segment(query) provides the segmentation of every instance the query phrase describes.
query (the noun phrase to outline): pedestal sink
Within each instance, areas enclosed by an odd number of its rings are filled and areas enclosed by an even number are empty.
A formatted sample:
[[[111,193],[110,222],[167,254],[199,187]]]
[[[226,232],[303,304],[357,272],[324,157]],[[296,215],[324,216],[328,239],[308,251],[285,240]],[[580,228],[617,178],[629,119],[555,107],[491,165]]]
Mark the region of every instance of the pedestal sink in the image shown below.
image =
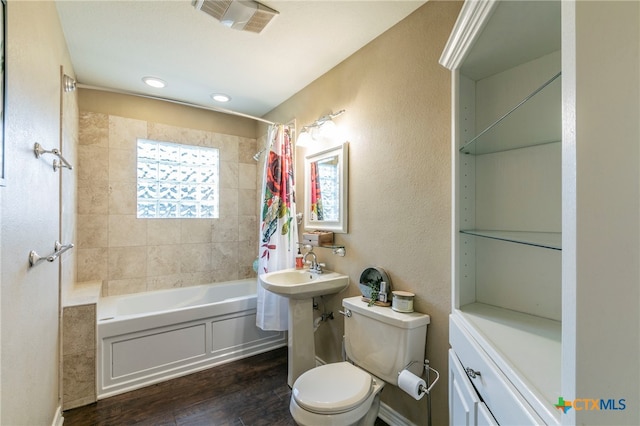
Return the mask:
[[[259,275],[261,285],[267,290],[289,299],[288,336],[288,374],[287,383],[291,388],[297,378],[306,371],[315,367],[315,352],[312,297],[340,292],[348,286],[349,280],[348,276],[327,270],[320,274],[305,269],[297,270],[292,268]]]

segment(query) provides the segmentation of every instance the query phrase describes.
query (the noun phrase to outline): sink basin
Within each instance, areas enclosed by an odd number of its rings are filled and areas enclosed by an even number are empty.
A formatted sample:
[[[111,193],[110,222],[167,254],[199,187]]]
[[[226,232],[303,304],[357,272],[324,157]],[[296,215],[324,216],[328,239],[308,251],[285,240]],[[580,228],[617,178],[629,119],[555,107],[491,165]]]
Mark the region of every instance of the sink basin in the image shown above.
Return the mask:
[[[287,269],[259,275],[262,286],[267,290],[282,296],[295,299],[305,299],[328,294],[336,293],[344,289],[348,286],[349,280],[348,276],[333,271],[325,270],[322,274],[312,273],[307,269],[295,270],[297,269]]]

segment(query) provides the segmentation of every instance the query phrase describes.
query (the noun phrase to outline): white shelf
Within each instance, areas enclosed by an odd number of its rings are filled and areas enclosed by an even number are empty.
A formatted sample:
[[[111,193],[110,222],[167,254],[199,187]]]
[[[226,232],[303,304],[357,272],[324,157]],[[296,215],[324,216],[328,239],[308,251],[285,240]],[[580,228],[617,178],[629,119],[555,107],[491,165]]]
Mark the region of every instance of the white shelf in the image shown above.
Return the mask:
[[[460,308],[460,312],[465,320],[478,332],[473,334],[480,345],[530,402],[537,401],[537,411],[542,410],[547,411],[548,416],[558,419],[553,406],[561,392],[561,322],[480,303],[471,303]]]
[[[486,230],[460,230],[460,233],[481,237],[521,244],[557,250],[562,250],[562,234],[558,232],[536,232],[514,231]]]

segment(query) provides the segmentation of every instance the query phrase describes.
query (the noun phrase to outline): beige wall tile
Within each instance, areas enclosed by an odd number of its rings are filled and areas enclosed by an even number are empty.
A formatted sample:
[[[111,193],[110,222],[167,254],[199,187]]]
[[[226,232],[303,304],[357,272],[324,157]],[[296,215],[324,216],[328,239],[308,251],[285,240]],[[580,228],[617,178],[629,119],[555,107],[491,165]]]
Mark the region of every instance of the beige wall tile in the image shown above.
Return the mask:
[[[148,125],[149,139],[169,142],[202,146],[206,146],[209,139],[209,132],[205,131],[167,125],[159,123],[154,123],[150,122]]]
[[[181,220],[177,219],[145,219],[147,226],[147,241],[148,245],[162,245],[179,244],[181,241]]]
[[[239,180],[239,170],[238,163],[231,162],[227,161],[221,161],[219,166],[220,174],[220,188],[232,188],[230,189],[238,188]]]
[[[238,189],[228,189],[220,188],[220,204],[219,206],[220,218],[224,218],[232,216],[238,216]]]
[[[109,177],[109,150],[108,148],[96,145],[82,145],[78,147],[78,168],[77,180],[84,180],[107,181]]]
[[[256,210],[256,206],[255,199],[256,191],[247,189],[239,189],[238,192],[238,215],[245,216],[255,214]]]
[[[196,272],[186,272],[181,274],[183,281],[182,285],[183,287],[199,285],[205,284],[209,284],[213,282],[213,274],[211,270],[206,271]]]
[[[238,163],[239,149],[238,143],[240,139],[239,137],[228,135],[215,135],[214,140],[219,144],[217,145],[220,149],[220,159],[223,161],[233,162]]]
[[[135,185],[137,181],[137,159],[134,149],[133,153],[128,150],[118,149],[109,149],[109,181],[112,182],[116,181],[129,182]]]
[[[240,189],[248,189],[257,190],[257,177],[256,175],[257,171],[257,166],[255,162],[252,164],[247,164],[239,163],[239,179],[238,184]]]
[[[109,215],[109,247],[136,246],[143,246],[147,244],[147,234],[146,221],[138,218],[134,215]]]
[[[240,278],[240,274],[238,270],[237,265],[228,265],[224,267],[226,268],[214,270],[212,273],[213,278],[212,279],[213,282],[224,282],[237,280]]]
[[[254,242],[248,241],[243,241],[238,243],[238,261],[239,265],[249,266],[251,270],[253,262],[258,256],[258,248]]]
[[[108,246],[108,229],[109,219],[108,215],[79,215],[77,217],[77,238],[78,248],[99,248]]]
[[[147,138],[147,123],[146,121],[122,117],[110,115],[109,118],[109,148],[114,149],[125,150],[135,155],[138,138]]]
[[[180,273],[181,253],[182,247],[178,245],[166,245],[162,246],[147,246],[147,272],[148,276],[170,275]]]
[[[108,276],[108,248],[96,248],[78,249],[76,253],[77,259],[77,282],[100,281],[106,280]]]
[[[221,218],[214,221],[212,227],[212,242],[234,242],[239,240],[238,233],[239,220],[238,216],[226,216]]]
[[[147,250],[146,246],[139,246],[135,247],[112,247],[109,249],[108,270],[108,280],[116,280],[134,278],[142,278],[147,276]]]
[[[102,181],[93,179],[77,180],[77,214],[108,214],[109,210],[108,199],[108,189],[109,187],[107,179]]]
[[[96,341],[96,305],[94,304],[65,307],[63,310],[63,341],[64,355],[75,354],[90,351],[95,351]]]
[[[243,138],[239,138],[239,148],[238,159],[239,163],[256,164],[256,162],[253,158],[256,152],[260,151],[261,145],[259,148],[255,139]]]
[[[186,273],[210,271],[211,267],[212,249],[211,244],[208,243],[204,244],[181,244],[180,257],[181,257],[180,268],[181,273]]]
[[[91,145],[106,148],[108,147],[108,140],[109,118],[108,114],[88,112],[81,112],[79,115],[79,145]]]
[[[190,285],[185,283],[185,279],[184,274],[177,273],[179,274],[162,275],[156,276],[149,276],[147,279],[147,291],[163,290],[168,289],[174,288],[178,288]]]
[[[110,280],[107,281],[103,292],[105,296],[111,296],[125,294],[144,292],[147,290],[147,283],[145,278],[130,278],[132,279]]]
[[[237,269],[238,259],[238,243],[212,243],[212,269],[217,271],[220,270],[224,270],[229,268],[233,269]]]
[[[136,184],[132,182],[128,182],[112,181],[109,185],[108,192],[108,212],[112,215],[137,215],[137,191]]]
[[[197,243],[210,243],[212,236],[212,219],[179,219],[181,230],[181,236],[180,241],[182,244]]]
[[[258,221],[255,215],[249,216],[238,216],[238,241],[242,242],[247,241],[257,244],[259,232],[258,229]]]
[[[82,112],[81,127],[85,141],[79,149],[78,174],[82,179],[78,185],[78,251],[77,274],[80,281],[102,280],[104,295],[121,294],[192,285],[237,278],[246,275],[252,264],[240,265],[238,261],[238,239],[257,244],[254,229],[243,229],[241,238],[239,226],[255,226],[256,204],[259,197],[255,189],[257,166],[252,157],[256,151],[255,139],[169,125],[102,113]],[[220,148],[221,166],[220,219],[136,219],[136,143],[139,138]],[[239,186],[243,187],[242,210],[249,213],[239,222]],[[225,243],[214,250],[210,243]],[[239,157],[246,164],[238,165]]]
[[[63,357],[63,376],[62,380],[63,396],[63,409],[68,409],[77,407],[96,401],[96,389],[95,350],[82,353],[67,355]]]

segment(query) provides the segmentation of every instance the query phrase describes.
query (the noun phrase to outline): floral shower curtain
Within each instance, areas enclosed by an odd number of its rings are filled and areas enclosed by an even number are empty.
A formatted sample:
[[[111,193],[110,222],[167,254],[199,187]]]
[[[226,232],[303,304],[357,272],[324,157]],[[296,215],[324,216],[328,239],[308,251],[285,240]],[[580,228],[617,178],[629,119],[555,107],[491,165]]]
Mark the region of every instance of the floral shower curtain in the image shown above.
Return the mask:
[[[262,201],[258,274],[294,267],[297,244],[297,223],[295,219],[296,212],[295,208],[294,171],[291,136],[291,131],[289,126],[278,124],[271,127],[269,136],[270,146],[266,158],[263,179]],[[257,326],[264,330],[288,330],[288,299],[267,291],[258,282],[257,295],[257,313],[256,322]]]
[[[324,217],[322,203],[321,186],[319,173],[318,168],[319,167],[317,162],[312,162],[310,168],[311,180],[310,184],[311,200],[311,209],[310,213],[313,220],[324,220]]]

